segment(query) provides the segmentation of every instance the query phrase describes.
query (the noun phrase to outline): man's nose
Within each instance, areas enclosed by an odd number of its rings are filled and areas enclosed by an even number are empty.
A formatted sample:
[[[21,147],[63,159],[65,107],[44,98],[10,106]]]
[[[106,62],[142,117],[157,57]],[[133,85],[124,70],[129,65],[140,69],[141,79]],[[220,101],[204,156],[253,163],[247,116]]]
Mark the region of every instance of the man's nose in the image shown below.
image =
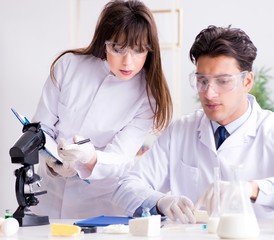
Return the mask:
[[[216,87],[215,85],[211,83],[212,84],[208,84],[206,88],[204,94],[205,92],[205,96],[209,99],[214,97],[218,95],[218,92],[216,91]]]

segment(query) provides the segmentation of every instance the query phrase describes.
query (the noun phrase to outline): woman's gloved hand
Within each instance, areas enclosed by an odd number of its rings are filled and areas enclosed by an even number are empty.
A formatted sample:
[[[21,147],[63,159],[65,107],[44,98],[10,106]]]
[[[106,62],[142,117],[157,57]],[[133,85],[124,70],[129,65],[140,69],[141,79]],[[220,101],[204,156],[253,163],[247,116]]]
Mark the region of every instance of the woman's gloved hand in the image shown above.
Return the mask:
[[[200,197],[195,205],[195,210],[199,210],[201,207],[205,207],[207,211],[209,216],[211,215],[214,209],[214,184],[211,184],[210,186],[204,194]],[[229,193],[230,197],[234,195],[236,196],[234,197],[238,197],[237,194],[240,194],[239,188],[236,187],[232,192],[233,188],[230,188],[230,182],[224,181],[220,181],[219,184],[219,194],[220,194],[219,198],[220,202],[220,206],[222,206],[222,202],[223,203],[226,196],[227,191],[231,191]],[[251,197],[252,192],[252,188],[250,183],[248,182],[243,182],[242,184],[244,192],[247,196],[247,197]]]
[[[54,158],[53,158],[49,155],[45,156],[42,157],[45,159],[46,164],[48,167],[52,175],[56,176],[59,175],[63,177],[72,177],[76,175],[77,173],[75,169],[74,170],[73,162],[68,162],[64,161],[63,164],[58,164]]]
[[[188,222],[192,223],[196,223],[196,220],[193,212],[194,210],[194,205],[191,200],[184,196],[173,196],[167,195],[158,200],[157,205],[158,210],[163,214],[170,218],[172,221],[176,221],[176,219],[178,219],[183,223],[188,223]]]
[[[89,142],[82,144],[78,144],[76,143],[80,141],[85,139],[84,138],[80,136],[76,136],[73,138],[74,144],[66,144],[68,143],[64,139],[60,139],[60,141],[57,147],[58,147],[58,151],[59,157],[61,157],[62,158],[64,162],[76,162],[78,161],[84,164],[90,164],[94,165],[96,162],[96,154],[94,146]]]

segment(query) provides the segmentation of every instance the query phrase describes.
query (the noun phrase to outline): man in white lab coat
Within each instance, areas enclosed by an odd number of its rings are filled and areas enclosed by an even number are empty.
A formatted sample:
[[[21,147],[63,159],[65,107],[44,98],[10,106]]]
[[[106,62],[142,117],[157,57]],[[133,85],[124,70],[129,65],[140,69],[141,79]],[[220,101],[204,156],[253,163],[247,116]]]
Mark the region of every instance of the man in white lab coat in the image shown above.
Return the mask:
[[[274,215],[274,113],[261,108],[256,101],[255,97],[249,94],[254,80],[252,65],[258,51],[248,36],[240,29],[228,27],[226,28],[210,26],[198,34],[190,50],[190,57],[196,68],[195,72],[190,75],[190,83],[198,93],[203,109],[198,110],[173,122],[158,139],[153,146],[142,158],[138,160],[129,173],[122,177],[113,198],[114,202],[123,208],[130,215],[138,216],[143,207],[149,207],[152,214],[160,214],[165,215],[174,220],[178,219],[184,223],[188,222],[195,223],[196,219],[193,213],[196,206],[205,206],[210,214],[213,198],[211,194],[215,167],[219,167],[221,180],[221,192],[223,192],[233,177],[232,165],[242,165],[241,177],[252,201],[253,208],[257,217],[269,217]],[[219,142],[221,137],[215,132],[219,126],[225,127],[224,142]]]

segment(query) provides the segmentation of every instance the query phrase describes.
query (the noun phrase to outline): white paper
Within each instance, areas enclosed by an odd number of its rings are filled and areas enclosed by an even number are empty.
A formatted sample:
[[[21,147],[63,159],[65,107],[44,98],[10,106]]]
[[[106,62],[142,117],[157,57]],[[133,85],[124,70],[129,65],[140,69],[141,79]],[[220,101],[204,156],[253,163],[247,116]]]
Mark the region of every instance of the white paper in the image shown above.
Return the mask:
[[[46,139],[45,147],[44,145],[46,151],[50,156],[54,158],[58,161],[62,163],[62,159],[60,158],[59,157],[57,149],[57,144],[53,138],[45,131],[43,131]]]

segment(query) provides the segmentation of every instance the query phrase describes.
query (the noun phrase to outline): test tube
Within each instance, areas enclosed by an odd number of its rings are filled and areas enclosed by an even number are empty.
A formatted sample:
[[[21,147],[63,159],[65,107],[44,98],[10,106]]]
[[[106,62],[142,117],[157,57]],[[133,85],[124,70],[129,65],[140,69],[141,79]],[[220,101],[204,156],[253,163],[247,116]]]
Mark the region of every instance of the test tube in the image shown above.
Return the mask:
[[[220,212],[220,172],[219,167],[215,167],[214,170],[214,207],[213,212],[215,212],[215,216],[216,214],[219,218]]]
[[[214,190],[213,201],[213,210],[210,216],[208,221],[207,228],[209,233],[216,233],[217,231],[218,226],[220,217],[220,185],[219,187],[220,181],[220,174],[219,167],[215,167],[214,170],[214,181],[213,186]]]

